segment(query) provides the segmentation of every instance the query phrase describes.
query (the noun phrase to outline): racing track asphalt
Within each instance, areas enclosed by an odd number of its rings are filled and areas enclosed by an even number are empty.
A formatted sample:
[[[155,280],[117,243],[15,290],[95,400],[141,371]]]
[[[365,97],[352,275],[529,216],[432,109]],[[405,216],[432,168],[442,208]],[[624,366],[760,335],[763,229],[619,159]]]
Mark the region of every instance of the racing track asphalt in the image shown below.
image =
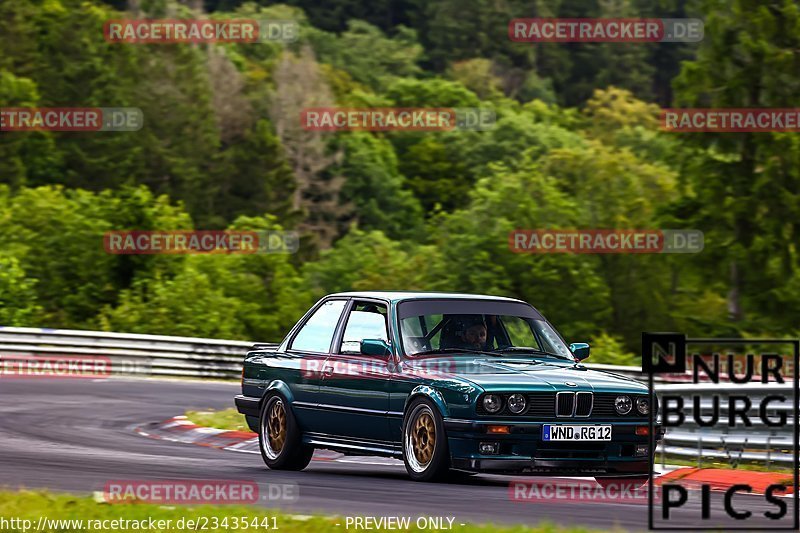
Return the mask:
[[[136,425],[164,420],[190,409],[228,408],[240,387],[236,383],[115,378],[105,379],[0,379],[0,485],[12,488],[40,488],[84,494],[102,490],[106,482],[114,480],[197,479],[253,480],[259,483],[297,483],[300,497],[296,502],[279,505],[284,511],[303,514],[320,513],[347,516],[452,516],[457,523],[513,523],[534,525],[543,519],[563,525],[579,525],[601,529],[616,527],[641,531],[647,528],[647,505],[561,502],[514,502],[509,500],[508,477],[482,475],[447,484],[428,484],[409,481],[402,467],[395,464],[365,464],[356,462],[314,461],[302,472],[267,471],[259,456],[146,438],[132,432]],[[761,497],[742,495],[733,499],[757,514],[776,509]],[[685,513],[671,521],[669,525],[699,526],[699,505],[689,505]],[[712,519],[723,509],[720,494],[713,494]]]

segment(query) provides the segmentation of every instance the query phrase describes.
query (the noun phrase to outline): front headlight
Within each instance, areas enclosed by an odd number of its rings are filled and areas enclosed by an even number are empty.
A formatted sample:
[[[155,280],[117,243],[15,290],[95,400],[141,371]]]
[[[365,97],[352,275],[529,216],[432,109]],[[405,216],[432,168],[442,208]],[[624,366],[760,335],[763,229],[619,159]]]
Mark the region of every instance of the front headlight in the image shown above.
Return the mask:
[[[636,408],[638,413],[642,415],[648,415],[649,411],[649,400],[646,398],[638,398],[636,401]]]
[[[630,397],[626,395],[621,395],[623,396],[618,396],[615,400],[615,409],[617,413],[621,415],[625,415],[629,413],[632,409],[633,403]]]
[[[526,406],[526,402],[525,397],[521,394],[512,394],[508,399],[508,407],[511,412],[515,414],[518,414],[524,411]]]
[[[499,395],[492,394],[488,394],[483,399],[483,406],[486,411],[493,414],[499,412],[502,407],[502,400]]]

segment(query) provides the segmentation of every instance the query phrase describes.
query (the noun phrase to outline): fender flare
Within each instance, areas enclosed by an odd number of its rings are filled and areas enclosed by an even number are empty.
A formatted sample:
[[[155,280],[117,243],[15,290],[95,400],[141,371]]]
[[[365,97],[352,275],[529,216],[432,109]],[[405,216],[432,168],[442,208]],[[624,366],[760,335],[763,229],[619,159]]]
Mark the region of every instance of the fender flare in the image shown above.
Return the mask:
[[[449,417],[449,409],[440,391],[427,385],[419,385],[411,391],[406,400],[403,411],[404,416],[407,411],[409,406],[416,398],[421,397],[426,398],[434,403],[443,419]]]
[[[267,387],[264,392],[260,401],[260,405],[263,405],[264,400],[269,393],[276,391],[281,393],[286,399],[289,404],[292,404],[294,401],[294,396],[291,391],[290,387],[284,381],[280,380],[272,380]]]

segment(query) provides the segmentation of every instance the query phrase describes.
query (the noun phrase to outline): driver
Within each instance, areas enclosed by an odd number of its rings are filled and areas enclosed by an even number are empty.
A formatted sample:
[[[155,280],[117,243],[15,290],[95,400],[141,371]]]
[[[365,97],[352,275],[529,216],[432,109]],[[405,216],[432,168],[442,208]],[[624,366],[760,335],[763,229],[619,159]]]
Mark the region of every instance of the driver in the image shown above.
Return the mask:
[[[478,322],[472,324],[464,330],[462,336],[463,348],[482,350],[486,348],[487,334],[487,326],[482,322]]]

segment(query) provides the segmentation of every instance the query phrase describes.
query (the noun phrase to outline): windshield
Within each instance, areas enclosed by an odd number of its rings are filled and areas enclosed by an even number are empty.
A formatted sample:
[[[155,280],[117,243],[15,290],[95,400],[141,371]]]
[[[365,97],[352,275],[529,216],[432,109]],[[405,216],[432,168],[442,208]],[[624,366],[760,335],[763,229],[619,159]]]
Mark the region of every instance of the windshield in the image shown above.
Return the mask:
[[[416,313],[400,317],[400,329],[404,353],[409,356],[420,356],[431,353],[464,351],[465,353],[478,352],[491,352],[492,355],[517,357],[527,355],[538,357],[545,357],[549,356],[574,360],[573,356],[556,331],[544,319],[531,316],[520,316],[520,313],[508,314],[495,314],[491,312],[456,313],[438,312]]]

